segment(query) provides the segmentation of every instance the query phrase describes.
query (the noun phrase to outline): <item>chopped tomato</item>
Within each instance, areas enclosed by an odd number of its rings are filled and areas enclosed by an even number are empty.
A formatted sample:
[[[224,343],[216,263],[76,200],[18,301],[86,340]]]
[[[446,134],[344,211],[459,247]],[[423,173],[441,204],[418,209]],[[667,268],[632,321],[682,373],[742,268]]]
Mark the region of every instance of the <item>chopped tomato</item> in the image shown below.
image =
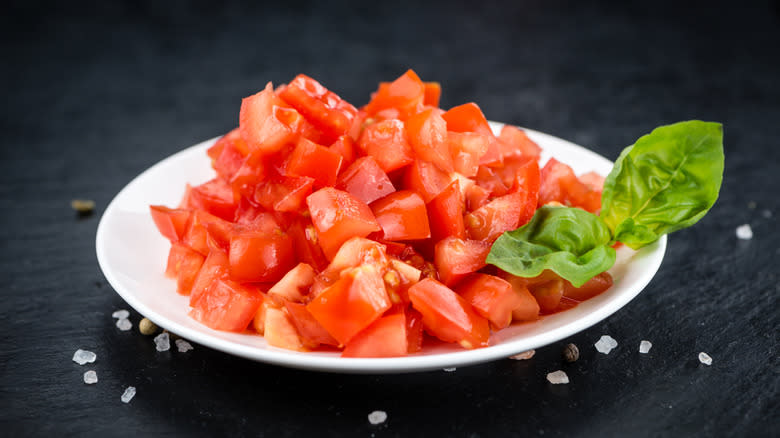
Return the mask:
[[[339,153],[303,138],[298,141],[297,146],[293,149],[286,167],[287,174],[291,176],[310,177],[314,179],[314,187],[317,188],[334,185],[341,166],[343,158]]]
[[[454,285],[464,278],[468,274],[475,272],[486,265],[485,260],[490,250],[490,244],[486,242],[475,240],[465,240],[454,237],[448,237],[437,243],[435,247],[435,264],[441,280],[445,285],[450,286]]]
[[[212,329],[219,330],[240,332],[245,330],[254,317],[261,302],[259,291],[253,286],[240,284],[234,281],[226,279],[216,279],[211,287],[205,291],[193,306],[189,315]]]
[[[205,183],[194,187],[190,191],[189,203],[190,207],[196,209],[205,211],[226,220],[232,220],[234,216],[236,205],[231,187],[227,183],[220,179],[213,179]]]
[[[532,321],[539,318],[540,308],[538,303],[534,297],[528,289],[528,279],[515,276],[507,273],[504,278],[511,286],[518,298],[519,303],[512,312],[512,318],[516,321]]]
[[[597,212],[601,206],[601,192],[593,190],[579,180],[569,166],[551,158],[541,170],[541,182],[538,202],[540,206],[554,201],[569,206],[573,206],[580,207],[591,212]]]
[[[511,323],[513,311],[522,304],[521,298],[514,291],[511,284],[499,277],[483,274],[473,274],[455,290],[458,294],[471,304],[475,311],[489,320],[495,329],[501,329],[506,327]]]
[[[408,349],[408,343],[406,329],[406,318],[403,313],[386,316],[379,318],[352,338],[346,345],[342,353],[342,357],[387,357],[406,356]]]
[[[310,348],[315,348],[321,344],[325,345],[338,346],[339,344],[322,326],[309,312],[304,304],[286,301],[285,306],[293,323],[295,326],[303,344]]]
[[[425,204],[422,198],[413,191],[404,190],[392,193],[374,202],[371,206],[372,211],[382,229],[384,239],[391,240],[410,240],[425,239],[431,236]]]
[[[295,263],[293,246],[290,237],[279,229],[269,232],[261,232],[254,230],[238,230],[230,238],[229,260],[231,277],[244,282],[274,282],[279,280]]]
[[[421,108],[425,99],[425,86],[416,73],[412,69],[408,71],[391,83],[382,83],[370,101],[363,109],[370,115],[374,115],[383,110],[392,109],[396,111],[398,118],[403,119],[418,112]]]
[[[565,297],[579,301],[583,301],[598,295],[611,287],[613,283],[613,277],[607,272],[603,272],[595,276],[579,287],[575,287],[569,282],[565,280],[563,295]]]
[[[407,137],[403,122],[396,119],[392,119],[379,122],[366,127],[363,131],[358,141],[358,145],[364,153],[374,158],[384,172],[390,172],[396,169],[406,166],[414,161],[414,154],[412,148],[407,141]]]
[[[488,346],[489,329],[488,321],[473,310],[470,304],[452,290],[435,280],[427,278],[412,286],[409,290],[409,294],[413,307],[422,314],[423,324],[427,332],[446,342],[457,342],[463,347],[469,349]]]
[[[166,276],[177,279],[177,292],[182,295],[189,295],[205,259],[203,255],[183,245],[174,242],[171,247],[168,258],[166,270]]]
[[[270,179],[256,187],[253,197],[254,201],[266,209],[282,212],[296,212],[302,209],[307,196],[311,194],[316,179],[304,176],[301,177],[281,177]]]
[[[432,109],[428,109],[408,118],[405,122],[406,131],[409,141],[415,153],[418,158],[432,163],[442,170],[449,173],[453,171],[453,159],[450,155],[450,147],[448,143],[447,126],[443,118]]]
[[[264,90],[252,96],[243,99],[239,116],[241,137],[246,143],[250,151],[261,151],[265,153],[278,151],[287,143],[295,140],[299,133],[303,118],[296,110],[291,108],[276,95],[269,81]]]
[[[387,175],[379,166],[374,158],[370,156],[366,156],[358,159],[344,171],[341,174],[335,187],[349,193],[362,202],[368,204],[395,191],[395,188]]]
[[[300,74],[278,93],[281,98],[301,113],[310,122],[330,138],[330,142],[347,133],[357,112],[352,105],[344,101],[337,95],[329,91],[315,80],[305,75]]]
[[[424,105],[433,107],[438,108],[441,94],[441,85],[437,82],[424,82]]]
[[[410,307],[405,310],[407,341],[407,352],[411,354],[422,350],[423,340],[423,326],[422,315],[416,310]]]
[[[328,261],[323,253],[318,241],[318,236],[316,230],[308,218],[298,217],[292,223],[287,231],[293,242],[296,259],[313,266],[317,271],[321,271],[328,265]]]
[[[405,189],[412,190],[419,194],[426,203],[430,201],[445,189],[451,180],[449,176],[431,163],[421,160],[416,160],[405,171],[403,179],[403,185]]]
[[[482,158],[488,151],[491,139],[488,135],[472,132],[449,132],[447,136],[451,152],[454,169],[457,172],[467,177],[473,177],[477,175],[477,171]]]
[[[314,226],[317,230],[319,243],[324,253],[329,259],[333,257],[342,243],[353,237],[364,237],[373,232],[381,229],[369,207],[348,193],[331,188],[323,188],[312,194],[306,200]]]
[[[480,108],[476,103],[471,102],[454,107],[446,112],[442,116],[447,123],[447,127],[448,131],[459,132],[473,132],[489,136],[494,136],[492,130]]]
[[[338,273],[348,268],[358,267],[362,265],[370,264],[375,266],[382,271],[389,262],[386,256],[385,245],[372,240],[360,237],[353,237],[348,240],[341,246],[329,265],[327,270],[331,272]]]
[[[181,240],[186,232],[189,221],[192,214],[190,210],[182,209],[173,209],[159,205],[152,205],[150,208],[152,218],[159,232],[171,242],[177,242]]]
[[[380,272],[373,265],[365,265],[344,271],[336,282],[321,293],[307,305],[307,309],[318,322],[341,344],[346,344],[359,332],[376,320],[391,306]]]
[[[530,287],[529,289],[533,296],[534,296],[540,307],[541,312],[546,313],[552,313],[557,309],[563,295],[564,287],[564,280],[559,278],[558,279]]]
[[[305,263],[300,263],[291,269],[275,284],[268,290],[268,294],[276,296],[294,302],[302,302],[304,298],[308,293],[309,287],[313,284],[316,273],[312,267]]]
[[[517,156],[528,158],[538,162],[541,152],[541,148],[534,142],[530,139],[524,131],[516,127],[509,125],[504,125],[499,136],[499,141],[501,153],[505,158]]]
[[[530,217],[526,218],[522,216],[526,209],[526,205],[529,200],[526,192],[516,192],[497,198],[465,216],[464,222],[470,238],[491,243],[497,239],[504,232],[516,229],[520,224],[521,220],[529,221]]]
[[[306,351],[297,329],[284,309],[270,307],[266,309],[264,317],[264,327],[263,334],[268,345],[295,351]]]
[[[465,202],[460,187],[459,182],[456,180],[450,183],[441,193],[428,203],[427,208],[428,217],[431,231],[431,237],[433,241],[438,241],[444,238],[452,236],[462,239],[466,237],[463,219],[464,207]]]
[[[337,153],[342,156],[341,170],[350,165],[355,159],[355,155],[354,140],[348,135],[341,136],[329,146],[330,150]]]

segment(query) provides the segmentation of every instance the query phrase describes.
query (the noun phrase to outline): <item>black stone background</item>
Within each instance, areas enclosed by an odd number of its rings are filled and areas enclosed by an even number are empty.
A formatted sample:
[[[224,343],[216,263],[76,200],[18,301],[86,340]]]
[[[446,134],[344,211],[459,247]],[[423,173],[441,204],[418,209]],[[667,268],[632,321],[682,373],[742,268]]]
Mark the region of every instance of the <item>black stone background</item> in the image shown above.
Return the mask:
[[[777,2],[570,2],[553,1],[408,3],[404,2],[356,2],[353,6],[324,2],[232,3],[232,2],[143,1],[80,3],[13,2],[0,5],[0,82],[1,86],[0,225],[0,429],[5,436],[417,436],[778,436],[778,233],[780,166],[780,9]],[[624,146],[658,125],[691,118],[721,121],[725,126],[726,171],[719,202],[699,224],[672,236],[662,267],[646,290],[620,311],[588,330],[543,348],[529,361],[502,360],[447,372],[367,376],[305,372],[252,362],[198,346],[190,353],[157,353],[150,338],[116,329],[111,311],[128,307],[108,285],[97,265],[93,239],[101,213],[115,194],[143,169],[183,148],[235,127],[241,98],[260,89],[269,80],[279,84],[304,71],[355,104],[365,103],[379,80],[391,80],[411,66],[425,79],[442,82],[444,107],[476,100],[490,119],[524,125],[574,141],[614,160]],[[70,360],[77,347],[97,352],[98,385],[82,384],[83,368]],[[95,199],[95,215],[80,220],[68,206],[72,198]],[[621,344],[606,357],[591,346],[603,334],[610,334]],[[580,345],[580,361],[563,365],[559,353],[568,341]],[[550,386],[544,375],[561,368],[572,378],[569,385]],[[750,223],[756,236],[748,242],[735,239],[735,227]],[[370,426],[366,415],[376,409],[389,413],[385,424]],[[129,405],[118,400],[128,384],[139,390]],[[650,355],[636,353],[641,339],[654,342]],[[715,358],[711,368],[697,362],[700,350]]]

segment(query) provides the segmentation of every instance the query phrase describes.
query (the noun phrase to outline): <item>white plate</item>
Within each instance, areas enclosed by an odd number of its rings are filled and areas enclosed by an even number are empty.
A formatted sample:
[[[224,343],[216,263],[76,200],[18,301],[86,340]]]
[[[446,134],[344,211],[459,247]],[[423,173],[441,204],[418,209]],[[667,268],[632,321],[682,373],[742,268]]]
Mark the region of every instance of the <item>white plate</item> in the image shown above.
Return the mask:
[[[567,311],[549,316],[532,323],[515,324],[491,336],[490,347],[466,351],[455,344],[426,349],[421,353],[399,358],[341,358],[337,352],[296,352],[268,346],[262,336],[217,331],[207,328],[189,317],[188,297],[177,295],[175,282],[163,276],[169,244],[157,231],[149,213],[149,204],[178,205],[186,183],[199,184],[214,177],[205,151],[217,139],[212,139],[186,149],[156,164],[131,181],[112,201],[102,217],[97,231],[96,246],[98,261],[107,280],[128,304],[160,326],[201,345],[257,361],[302,369],[349,373],[398,373],[464,366],[503,358],[558,341],[594,325],[622,307],[637,295],[649,282],[660,266],[666,248],[666,237],[636,252],[625,247],[619,248],[617,262],[610,271],[616,281],[611,289]],[[577,145],[543,133],[527,130],[528,135],[544,149],[543,162],[550,156],[570,165],[578,174],[594,170],[605,176],[613,166],[610,161]],[[500,124],[493,124],[494,129],[500,128]]]

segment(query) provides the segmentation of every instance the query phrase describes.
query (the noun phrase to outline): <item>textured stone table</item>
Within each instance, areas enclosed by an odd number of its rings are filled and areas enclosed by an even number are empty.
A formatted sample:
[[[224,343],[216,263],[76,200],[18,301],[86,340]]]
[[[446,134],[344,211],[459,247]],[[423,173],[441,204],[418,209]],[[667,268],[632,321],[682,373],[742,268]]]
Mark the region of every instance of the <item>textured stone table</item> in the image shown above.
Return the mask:
[[[254,6],[141,1],[77,9],[74,5],[7,4],[0,18],[2,104],[0,174],[2,298],[0,308],[0,425],[7,436],[348,436],[724,436],[771,436],[778,431],[778,264],[780,200],[780,23],[777,2],[703,2],[685,7],[672,2],[646,2],[640,7],[600,4],[575,6],[560,2],[474,2],[428,6],[366,2],[355,10],[317,2],[304,6]],[[505,360],[444,372],[381,376],[339,375],[299,371],[251,362],[199,346],[187,354],[156,352],[151,338],[116,329],[111,312],[128,307],[106,282],[97,265],[93,242],[99,217],[113,196],[136,175],[165,156],[236,126],[240,99],[272,81],[279,84],[304,71],[352,102],[364,103],[379,80],[391,80],[408,68],[443,84],[443,107],[476,100],[490,119],[524,125],[574,141],[614,160],[622,148],[657,125],[693,118],[721,121],[725,126],[726,169],[720,200],[699,225],[671,236],[663,266],[646,290],[619,312],[580,334],[538,350],[532,361]],[[94,199],[98,206],[95,215],[80,220],[69,207],[72,198]],[[616,338],[620,346],[606,357],[591,346],[604,333]],[[575,364],[562,364],[559,352],[568,341],[579,345],[582,357]],[[77,347],[96,351],[97,363],[81,367],[70,360]],[[572,379],[568,385],[550,386],[544,375],[560,368]],[[387,421],[373,427],[366,418],[374,409],[388,412]],[[129,404],[119,402],[123,389],[132,384],[139,392]],[[754,239],[737,240],[735,228],[750,223]],[[85,370],[96,369],[100,382],[89,386],[81,381]],[[713,366],[702,366],[696,358],[701,350],[713,356]],[[642,338],[655,344],[647,356],[636,352]],[[136,327],[141,315],[130,312]]]

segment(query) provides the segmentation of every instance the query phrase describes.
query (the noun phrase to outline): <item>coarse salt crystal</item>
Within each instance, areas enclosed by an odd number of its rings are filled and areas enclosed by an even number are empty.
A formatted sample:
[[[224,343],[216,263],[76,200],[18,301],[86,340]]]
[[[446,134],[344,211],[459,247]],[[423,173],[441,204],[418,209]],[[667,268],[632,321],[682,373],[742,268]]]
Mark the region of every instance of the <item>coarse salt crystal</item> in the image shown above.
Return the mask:
[[[568,376],[562,369],[557,371],[553,372],[547,374],[547,379],[550,383],[555,384],[568,384],[569,380]]]
[[[90,351],[83,350],[79,348],[74,354],[72,360],[80,365],[83,365],[87,363],[91,363],[95,362],[96,358],[96,354]]]
[[[122,309],[116,311],[112,313],[112,317],[118,319],[127,319],[130,315],[129,311]]]
[[[384,411],[377,410],[368,414],[368,420],[370,424],[375,425],[380,424],[386,421],[387,419],[387,413]]]
[[[743,224],[736,228],[736,234],[737,238],[744,240],[748,240],[752,239],[753,235],[752,229],[750,225],[748,224]]]
[[[186,352],[194,349],[192,345],[187,341],[183,339],[177,339],[175,342],[177,348],[179,352],[184,353]]]
[[[529,350],[509,357],[510,359],[517,360],[527,360],[532,358],[535,354],[535,350]]]
[[[711,365],[713,360],[712,359],[708,354],[704,352],[700,352],[698,356],[699,361],[703,364],[710,366]]]
[[[443,368],[443,371],[448,372],[452,372],[456,371],[456,367],[451,367],[449,368]]]
[[[167,332],[164,332],[157,336],[153,339],[156,347],[156,350],[162,352],[170,350],[170,340],[169,336]]]
[[[772,213],[770,210],[766,209],[762,211],[762,216],[767,219],[772,217]]]
[[[136,388],[132,386],[130,386],[126,388],[121,397],[121,401],[124,403],[129,403],[133,398],[136,394]]]
[[[84,373],[83,377],[84,383],[89,384],[94,384],[98,382],[98,378],[96,372],[93,370],[89,370]]]
[[[122,319],[117,320],[116,325],[119,330],[123,331],[127,331],[131,329],[132,328],[132,324],[130,320],[126,318],[122,318]]]
[[[643,354],[647,354],[650,350],[652,347],[652,343],[648,341],[644,340],[641,340],[639,348],[639,352]]]
[[[607,335],[602,335],[598,342],[594,344],[595,348],[601,353],[608,354],[618,345],[617,341],[613,338]]]

